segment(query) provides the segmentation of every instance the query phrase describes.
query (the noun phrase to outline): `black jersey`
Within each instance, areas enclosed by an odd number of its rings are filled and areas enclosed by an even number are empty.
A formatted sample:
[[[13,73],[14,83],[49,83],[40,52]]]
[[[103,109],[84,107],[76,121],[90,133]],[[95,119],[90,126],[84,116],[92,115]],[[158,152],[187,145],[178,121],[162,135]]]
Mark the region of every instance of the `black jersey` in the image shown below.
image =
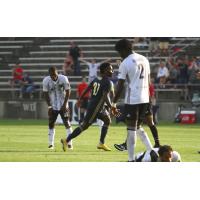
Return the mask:
[[[96,78],[91,82],[89,86],[91,89],[91,97],[90,99],[89,106],[94,107],[99,106],[97,107],[102,108],[103,105],[105,101],[105,95],[103,94],[107,93],[107,94],[111,91],[112,87],[112,84],[110,80],[108,79],[110,78],[105,77],[100,80],[97,78]]]

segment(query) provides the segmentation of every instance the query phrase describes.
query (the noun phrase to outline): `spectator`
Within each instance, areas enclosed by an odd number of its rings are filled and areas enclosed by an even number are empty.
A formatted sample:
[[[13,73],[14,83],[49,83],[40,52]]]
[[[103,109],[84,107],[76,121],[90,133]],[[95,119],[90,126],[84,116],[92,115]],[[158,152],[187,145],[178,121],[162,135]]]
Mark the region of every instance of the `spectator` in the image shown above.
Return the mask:
[[[166,82],[169,75],[169,73],[168,69],[163,61],[160,61],[160,65],[158,69],[157,76],[156,84],[157,83],[159,83],[161,87],[164,87],[164,85]]]
[[[33,82],[28,73],[25,73],[24,76],[22,84],[23,85],[22,88],[22,95],[25,94],[29,94],[30,99],[33,99],[33,93],[35,89],[34,83]]]
[[[75,76],[79,76],[81,75],[81,71],[80,66],[79,57],[82,57],[83,56],[82,53],[81,49],[72,41],[70,43],[69,56],[71,56],[73,61],[74,74]]]
[[[171,38],[169,37],[161,37],[160,39],[159,37],[159,41],[160,55],[163,56],[168,56],[169,43]]]
[[[159,38],[157,37],[150,37],[149,40],[149,47],[150,55],[156,55],[158,52],[158,42]]]
[[[96,78],[97,78],[97,72],[100,65],[105,62],[107,62],[111,59],[107,59],[101,62],[98,63],[97,64],[95,59],[90,60],[92,61],[90,62],[85,61],[87,60],[82,59],[79,60],[83,62],[88,66],[89,70],[89,75],[88,80],[89,78],[88,82],[90,83],[91,82]]]
[[[83,98],[82,99],[80,103],[82,104],[80,104],[80,108],[79,123],[81,123],[83,121],[85,113],[87,109],[89,96],[90,96],[90,92],[87,92]],[[86,79],[83,75],[82,80],[82,81],[77,87],[77,99],[79,99],[84,91],[88,86],[87,82],[86,84]]]
[[[179,72],[178,81],[178,83],[183,84],[189,83],[188,82],[188,60],[184,58],[179,58],[177,64]]]
[[[169,83],[174,84],[178,83],[178,78],[179,72],[177,68],[177,66],[173,58],[169,58],[167,61],[167,65],[169,69],[169,77],[168,79]]]
[[[12,79],[10,81],[11,88],[14,89],[15,87],[19,87],[21,88],[23,80],[23,70],[19,62],[18,61],[12,71]],[[12,90],[12,98],[16,97],[15,96],[14,90]],[[21,97],[21,92],[19,96]]]
[[[73,61],[72,57],[68,54],[67,55],[64,62],[63,69],[63,74],[66,76],[72,75],[74,73],[72,71]]]

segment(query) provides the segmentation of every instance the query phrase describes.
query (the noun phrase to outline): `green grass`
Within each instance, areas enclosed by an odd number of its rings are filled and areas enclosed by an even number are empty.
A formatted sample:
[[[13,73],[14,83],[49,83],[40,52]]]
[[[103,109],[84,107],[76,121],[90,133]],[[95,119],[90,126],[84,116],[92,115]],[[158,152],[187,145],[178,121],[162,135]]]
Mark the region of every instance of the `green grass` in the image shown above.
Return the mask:
[[[112,148],[112,152],[105,152],[101,150],[97,150],[96,146],[99,140],[99,126],[92,126],[73,141],[74,146],[74,150],[65,152],[62,151],[60,143],[60,138],[65,137],[65,130],[63,125],[57,125],[56,128],[56,137],[55,135],[56,146],[55,150],[48,150],[47,121],[45,120],[0,120],[0,161],[11,162],[20,161],[27,162],[99,162],[127,161],[127,152],[119,152],[113,148],[113,144],[123,142],[126,136],[126,129],[124,125],[112,125],[107,136],[106,143]],[[200,161],[200,156],[197,152],[200,148],[200,124],[192,125],[187,125],[173,124],[167,123],[169,124],[161,124],[157,126],[162,144],[169,144],[182,155],[182,161]],[[136,152],[146,150],[139,140],[137,142]],[[152,142],[152,136],[148,127],[144,126],[151,140]]]

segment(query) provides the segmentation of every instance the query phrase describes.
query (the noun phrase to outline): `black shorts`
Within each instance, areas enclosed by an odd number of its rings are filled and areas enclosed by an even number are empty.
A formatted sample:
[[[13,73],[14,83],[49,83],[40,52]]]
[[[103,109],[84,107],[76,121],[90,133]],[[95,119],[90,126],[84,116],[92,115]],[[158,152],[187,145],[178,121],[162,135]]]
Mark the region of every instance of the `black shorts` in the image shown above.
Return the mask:
[[[134,104],[136,105],[125,104],[125,116],[126,120],[142,121],[145,119],[146,112],[148,107],[149,103],[145,103],[143,104]]]
[[[55,110],[54,111],[53,109],[52,114],[53,115],[49,116],[49,124],[54,124],[56,122],[58,115],[59,113],[62,119],[64,124],[68,121],[70,117],[70,113],[66,111],[66,112]]]
[[[96,121],[97,119],[101,119],[101,120],[105,118],[105,117],[109,117],[110,119],[110,115],[107,109],[104,106],[103,108],[99,110],[95,110],[95,108],[91,107],[92,108],[88,108],[88,109],[83,121],[84,121],[84,124],[86,124],[90,125]]]
[[[80,108],[87,109],[88,105],[88,98],[84,98],[81,102]]]
[[[153,115],[153,111],[152,108],[153,110],[152,105],[151,103],[148,103],[147,109],[145,115],[146,116],[147,116]]]

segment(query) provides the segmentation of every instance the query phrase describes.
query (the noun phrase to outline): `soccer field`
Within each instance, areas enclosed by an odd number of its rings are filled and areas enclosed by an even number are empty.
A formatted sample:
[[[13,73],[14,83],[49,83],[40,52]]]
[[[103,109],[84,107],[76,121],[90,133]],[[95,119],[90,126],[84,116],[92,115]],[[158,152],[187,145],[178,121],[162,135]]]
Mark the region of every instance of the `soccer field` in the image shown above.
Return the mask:
[[[11,162],[19,161],[30,162],[99,162],[120,162],[127,161],[127,152],[120,152],[114,149],[113,144],[123,142],[126,136],[126,129],[123,124],[111,126],[107,137],[106,144],[113,149],[111,152],[105,152],[96,148],[99,140],[99,126],[92,126],[73,141],[74,146],[74,150],[70,150],[64,153],[61,148],[60,139],[65,136],[65,130],[63,125],[56,125],[56,134],[55,138],[56,144],[55,150],[48,150],[47,121],[43,120],[0,120],[0,161],[2,162],[6,161]],[[197,152],[200,148],[200,124],[192,125],[168,124],[161,124],[157,125],[160,137],[161,144],[169,144],[182,155],[182,161],[200,161],[200,156]],[[137,142],[136,153],[145,150],[144,146],[138,138]],[[152,136],[147,126],[144,126],[152,142]]]

